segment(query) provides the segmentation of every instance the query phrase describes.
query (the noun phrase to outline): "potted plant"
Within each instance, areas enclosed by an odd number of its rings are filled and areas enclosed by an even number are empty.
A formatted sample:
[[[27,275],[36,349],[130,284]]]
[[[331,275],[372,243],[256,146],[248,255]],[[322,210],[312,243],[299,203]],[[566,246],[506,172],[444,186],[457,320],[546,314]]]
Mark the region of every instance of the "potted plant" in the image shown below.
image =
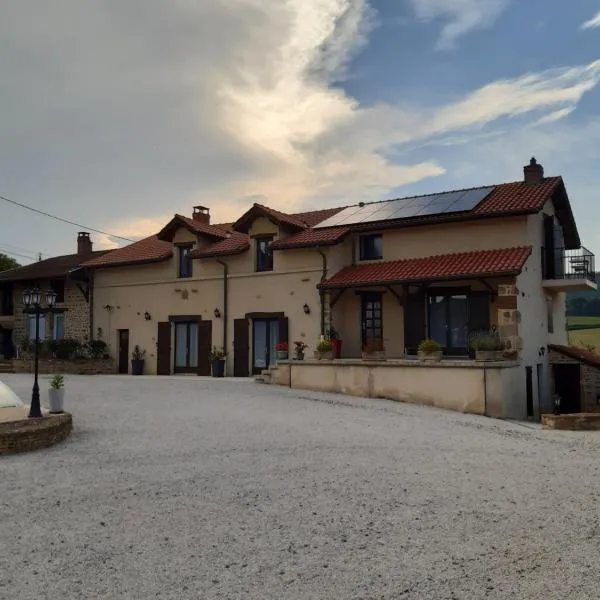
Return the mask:
[[[64,386],[64,379],[63,375],[55,374],[50,382],[50,389],[48,390],[49,396],[49,412],[52,414],[60,413],[64,412],[63,405],[64,407],[64,395],[65,391]]]
[[[341,358],[341,350],[342,342],[339,338],[338,332],[332,327],[327,331],[326,338],[330,341],[332,345],[333,355],[334,358],[339,359]]]
[[[475,335],[471,341],[471,347],[475,352],[475,359],[479,361],[490,361],[497,360],[504,348],[504,344],[497,334],[491,333],[486,333],[482,335]]]
[[[385,360],[385,352],[383,342],[383,340],[378,338],[368,338],[365,343],[362,350],[362,360]]]
[[[317,345],[315,353],[315,357],[319,360],[325,359],[326,360],[333,360],[333,354],[331,341],[324,339],[322,339]]]
[[[418,358],[423,362],[440,362],[442,357],[442,352],[441,345],[436,341],[432,339],[426,339],[421,341],[418,347]]]
[[[213,346],[212,350],[209,354],[209,358],[211,366],[212,377],[219,378],[224,377],[225,371],[225,362],[226,354],[223,349]]]
[[[289,353],[289,347],[287,342],[280,342],[275,345],[276,361],[283,360],[287,360]]]
[[[142,375],[144,368],[146,350],[140,348],[139,345],[135,345],[134,349],[132,353],[131,367],[131,371],[132,375]]]
[[[295,349],[294,347],[295,357],[294,355],[295,360],[304,360],[305,351],[308,347],[307,343],[306,345],[303,341],[295,341],[294,343]]]

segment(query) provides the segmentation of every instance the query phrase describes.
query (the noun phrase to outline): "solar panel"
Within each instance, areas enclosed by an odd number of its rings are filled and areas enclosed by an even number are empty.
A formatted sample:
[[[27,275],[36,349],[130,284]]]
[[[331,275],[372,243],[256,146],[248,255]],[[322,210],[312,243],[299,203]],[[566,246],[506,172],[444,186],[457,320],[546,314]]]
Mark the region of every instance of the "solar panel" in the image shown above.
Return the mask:
[[[450,206],[446,212],[459,212],[472,210],[476,206],[496,188],[492,187],[488,187],[486,188],[482,188],[467,190],[464,195]]]
[[[358,207],[354,206],[345,209],[322,222],[316,225],[315,228],[320,228],[336,226],[343,220],[350,215],[353,214]]]

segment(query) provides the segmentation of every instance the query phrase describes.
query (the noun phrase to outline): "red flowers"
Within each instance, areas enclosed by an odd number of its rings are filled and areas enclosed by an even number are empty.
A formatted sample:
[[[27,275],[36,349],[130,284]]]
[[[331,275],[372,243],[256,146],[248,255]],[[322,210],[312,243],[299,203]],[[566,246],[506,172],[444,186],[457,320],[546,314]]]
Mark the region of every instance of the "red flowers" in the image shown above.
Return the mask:
[[[275,345],[275,350],[278,351],[289,351],[289,347],[287,342],[280,342]]]

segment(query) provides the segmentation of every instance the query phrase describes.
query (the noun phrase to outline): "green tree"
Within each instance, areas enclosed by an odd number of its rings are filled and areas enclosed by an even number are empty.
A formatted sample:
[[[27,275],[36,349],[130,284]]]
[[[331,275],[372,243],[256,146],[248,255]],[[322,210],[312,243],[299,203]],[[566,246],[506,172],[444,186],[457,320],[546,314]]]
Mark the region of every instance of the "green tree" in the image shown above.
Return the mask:
[[[3,271],[21,266],[16,260],[11,257],[7,256],[6,254],[0,253],[0,271]]]

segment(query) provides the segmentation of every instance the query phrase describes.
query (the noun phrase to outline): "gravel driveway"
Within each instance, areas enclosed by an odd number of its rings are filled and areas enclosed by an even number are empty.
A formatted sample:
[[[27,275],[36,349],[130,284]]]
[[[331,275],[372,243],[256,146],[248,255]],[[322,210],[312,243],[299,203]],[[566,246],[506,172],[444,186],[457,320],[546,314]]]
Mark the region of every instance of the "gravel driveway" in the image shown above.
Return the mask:
[[[597,599],[600,568],[600,435],[543,431],[539,428],[391,402],[297,391],[241,382],[167,378],[68,377],[68,407],[74,414],[75,429],[68,441],[49,450],[0,459],[0,598],[27,599],[157,598],[164,599],[462,599],[498,598]],[[26,399],[32,386],[30,376],[9,375],[1,378]]]

